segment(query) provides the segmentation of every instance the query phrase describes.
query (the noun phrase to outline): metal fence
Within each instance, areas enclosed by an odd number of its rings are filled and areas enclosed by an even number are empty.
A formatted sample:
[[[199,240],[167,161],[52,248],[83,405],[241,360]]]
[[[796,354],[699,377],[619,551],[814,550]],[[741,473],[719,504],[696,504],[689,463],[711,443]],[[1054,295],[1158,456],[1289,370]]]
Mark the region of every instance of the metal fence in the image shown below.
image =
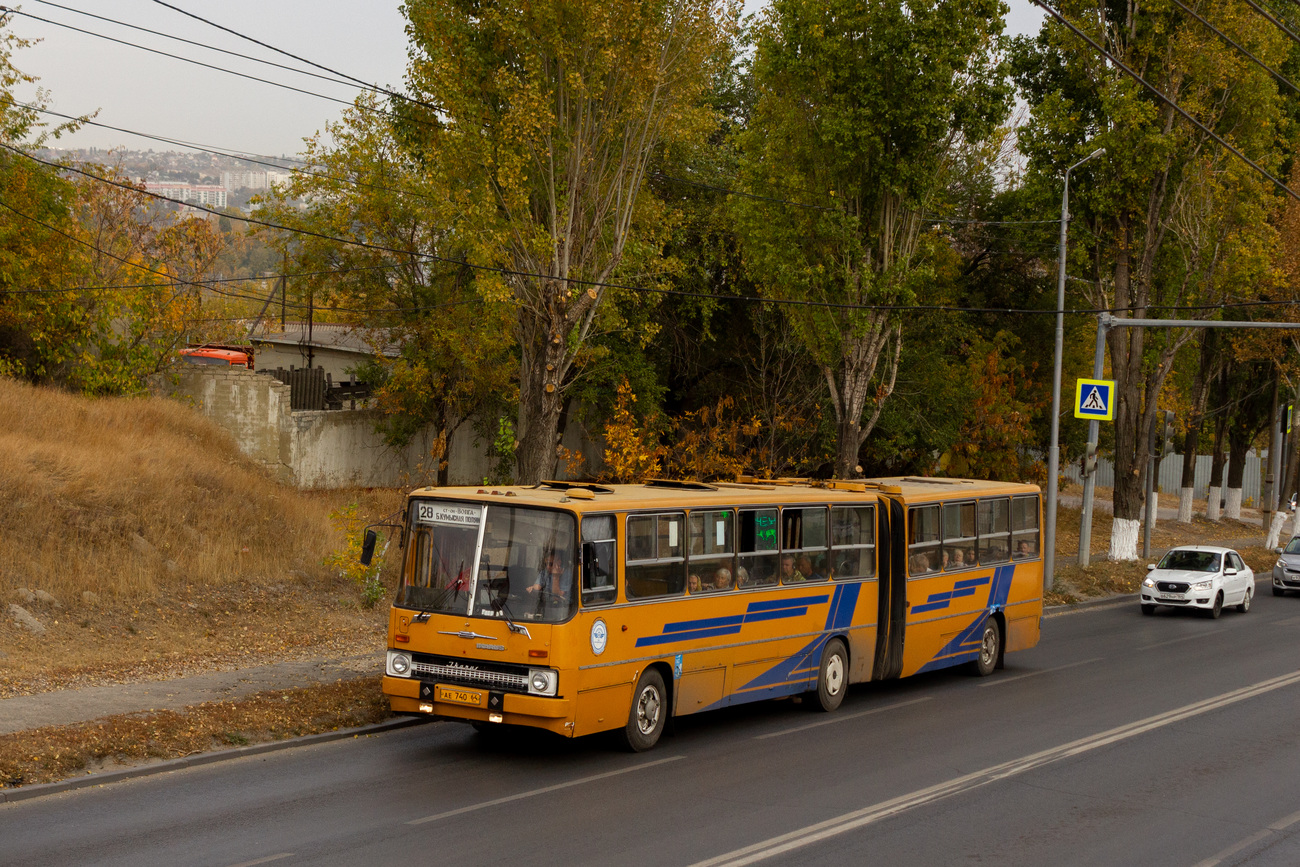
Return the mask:
[[[1267,464],[1267,450],[1262,455],[1252,450],[1246,455],[1242,489],[1243,505],[1257,505],[1261,496],[1264,469]],[[1183,460],[1182,455],[1169,455],[1159,462],[1158,481],[1160,492],[1177,494],[1180,490]],[[1213,456],[1201,455],[1197,457],[1193,483],[1194,499],[1207,499]],[[1102,457],[1098,462],[1097,486],[1114,487],[1114,467],[1112,461]],[[1062,474],[1073,482],[1082,483],[1082,476],[1078,462],[1072,462],[1062,468]],[[1225,483],[1228,476],[1228,469],[1225,464],[1224,473]]]

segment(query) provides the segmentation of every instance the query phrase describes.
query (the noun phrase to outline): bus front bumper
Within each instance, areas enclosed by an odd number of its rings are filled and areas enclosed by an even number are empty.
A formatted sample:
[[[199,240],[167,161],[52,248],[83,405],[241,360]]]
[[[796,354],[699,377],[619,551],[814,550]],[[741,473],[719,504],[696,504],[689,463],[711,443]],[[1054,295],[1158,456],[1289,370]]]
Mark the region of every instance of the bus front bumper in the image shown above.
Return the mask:
[[[391,709],[396,713],[430,715],[442,718],[478,722],[489,722],[541,728],[570,737],[573,731],[572,705],[569,699],[504,693],[501,714],[494,714],[485,707],[477,707],[442,701],[432,701],[420,698],[421,681],[417,679],[392,677],[385,675],[382,682],[383,693],[389,697]]]

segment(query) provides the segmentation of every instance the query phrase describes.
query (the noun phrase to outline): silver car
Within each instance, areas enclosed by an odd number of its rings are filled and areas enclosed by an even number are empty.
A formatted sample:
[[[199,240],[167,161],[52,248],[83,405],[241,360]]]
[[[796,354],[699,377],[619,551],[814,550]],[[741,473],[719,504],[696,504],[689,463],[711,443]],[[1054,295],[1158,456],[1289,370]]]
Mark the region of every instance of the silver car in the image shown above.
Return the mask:
[[[1288,589],[1300,591],[1300,535],[1292,538],[1284,548],[1280,547],[1274,550],[1280,555],[1272,571],[1272,591],[1275,596],[1282,596]]]

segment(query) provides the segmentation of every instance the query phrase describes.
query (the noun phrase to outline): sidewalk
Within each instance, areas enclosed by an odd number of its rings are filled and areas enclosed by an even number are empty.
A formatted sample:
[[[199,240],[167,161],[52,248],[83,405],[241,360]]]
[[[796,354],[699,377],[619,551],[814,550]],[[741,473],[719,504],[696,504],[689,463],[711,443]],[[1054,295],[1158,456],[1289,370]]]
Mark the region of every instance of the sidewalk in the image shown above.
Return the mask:
[[[172,680],[102,686],[78,690],[62,690],[0,700],[0,735],[46,726],[74,724],[112,715],[176,709],[205,702],[240,698],[253,693],[325,683],[382,673],[384,655],[377,653],[335,659],[297,660],[231,671],[211,672]]]

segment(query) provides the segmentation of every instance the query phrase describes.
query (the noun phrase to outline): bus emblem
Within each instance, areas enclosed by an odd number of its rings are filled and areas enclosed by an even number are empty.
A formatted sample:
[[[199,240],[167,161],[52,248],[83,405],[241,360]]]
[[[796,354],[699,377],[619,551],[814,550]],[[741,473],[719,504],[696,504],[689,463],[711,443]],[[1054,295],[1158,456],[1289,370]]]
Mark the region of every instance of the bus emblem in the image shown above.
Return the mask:
[[[601,655],[606,647],[608,636],[608,632],[605,622],[601,619],[596,619],[592,625],[590,636],[590,642],[592,650],[595,655]]]

